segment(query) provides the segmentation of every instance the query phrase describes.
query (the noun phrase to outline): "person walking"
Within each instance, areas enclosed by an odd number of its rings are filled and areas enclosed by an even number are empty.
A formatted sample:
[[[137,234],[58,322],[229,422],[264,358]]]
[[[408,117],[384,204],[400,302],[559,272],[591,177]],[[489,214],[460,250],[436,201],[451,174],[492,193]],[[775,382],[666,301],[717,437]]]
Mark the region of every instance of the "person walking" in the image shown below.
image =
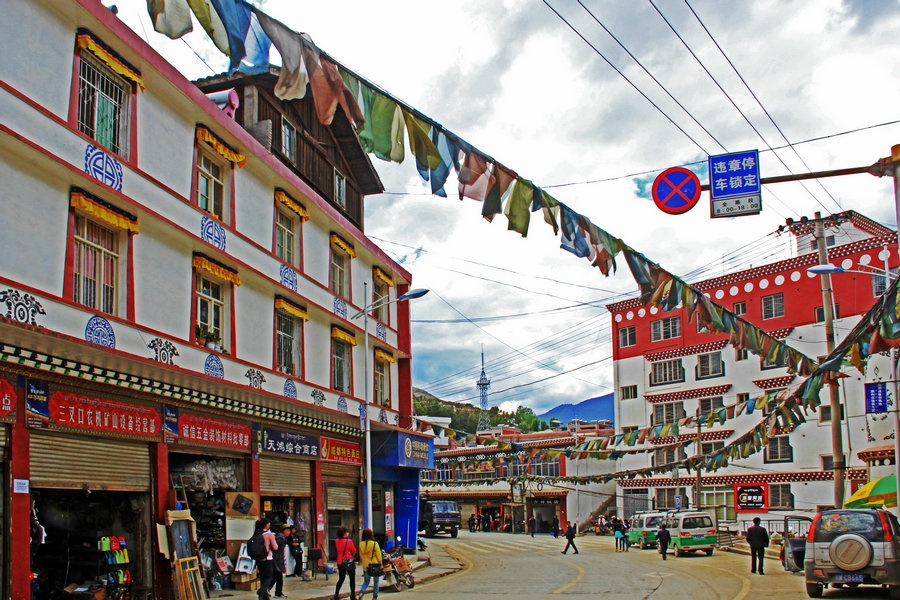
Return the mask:
[[[269,589],[272,585],[274,576],[274,554],[277,550],[277,544],[274,533],[270,529],[271,523],[268,518],[263,517],[256,522],[255,529],[255,534],[262,534],[265,547],[267,552],[267,556],[265,560],[256,561],[260,586],[257,592],[258,600],[269,600]]]
[[[565,555],[570,546],[574,550],[574,554],[578,554],[579,552],[576,546],[575,547],[574,539],[576,535],[576,529],[574,523],[571,521],[569,521],[565,534],[566,540],[567,538],[567,543],[563,551],[560,552]]]
[[[469,518],[468,519],[468,526],[470,533],[476,532],[475,531],[475,527],[476,521],[475,514],[471,513]]]
[[[345,579],[349,580],[350,594],[350,600],[356,600],[355,587],[355,564],[356,547],[351,538],[347,527],[342,526],[337,529],[337,538],[335,542],[337,566],[339,577],[335,589],[334,600],[339,600],[340,591]]]
[[[286,576],[300,576],[302,573],[303,551],[301,539],[297,532],[296,526],[289,526],[289,535],[286,536],[287,549],[294,561],[294,566],[292,574]]]
[[[273,575],[272,582],[267,590],[271,591],[274,586],[275,592],[275,598],[287,598],[283,593],[284,578],[287,571],[287,537],[290,533],[290,526],[284,526],[281,531],[275,533],[276,549],[273,553]]]
[[[535,533],[536,525],[536,520],[534,516],[532,515],[528,520],[528,527],[531,537],[533,538]]]
[[[613,529],[615,541],[615,552],[622,552],[625,550],[624,545],[624,534],[623,530],[622,521],[616,517],[614,517],[613,522]]]
[[[380,573],[383,557],[379,544],[375,541],[373,531],[369,528],[363,529],[359,550],[359,556],[363,574],[363,582],[359,594],[360,598],[364,595],[371,578],[373,581],[373,599],[377,599],[379,594],[380,574],[372,574],[373,570]]]
[[[665,523],[661,523],[660,528],[657,533],[657,541],[659,550],[663,560],[667,560],[667,548],[671,541],[671,534],[667,529]]]
[[[763,562],[766,548],[769,544],[769,535],[765,528],[760,525],[761,518],[755,517],[752,526],[748,528],[745,534],[746,540],[750,547],[751,555],[751,573],[758,573],[764,576]]]

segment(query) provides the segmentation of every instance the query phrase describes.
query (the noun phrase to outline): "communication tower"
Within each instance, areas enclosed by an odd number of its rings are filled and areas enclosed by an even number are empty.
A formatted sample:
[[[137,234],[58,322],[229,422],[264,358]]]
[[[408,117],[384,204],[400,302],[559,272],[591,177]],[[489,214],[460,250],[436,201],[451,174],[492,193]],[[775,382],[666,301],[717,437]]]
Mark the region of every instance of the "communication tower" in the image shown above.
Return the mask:
[[[490,386],[490,381],[486,376],[484,369],[484,356],[482,351],[481,361],[482,363],[482,371],[476,385],[478,389],[479,393],[481,413],[479,417],[477,431],[484,431],[490,428],[488,417],[488,401],[487,399]]]

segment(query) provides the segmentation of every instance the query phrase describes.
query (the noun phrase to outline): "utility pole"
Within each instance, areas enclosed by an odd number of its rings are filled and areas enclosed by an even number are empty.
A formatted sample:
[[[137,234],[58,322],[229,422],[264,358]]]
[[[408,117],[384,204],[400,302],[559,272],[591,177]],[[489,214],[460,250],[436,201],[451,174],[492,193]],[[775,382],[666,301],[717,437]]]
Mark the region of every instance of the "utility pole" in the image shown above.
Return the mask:
[[[695,509],[700,511],[702,507],[701,502],[702,479],[700,462],[698,461],[696,468],[695,499]],[[697,414],[697,418],[696,449],[697,455],[701,456],[701,417],[700,406],[698,403]]]
[[[833,461],[834,502],[835,508],[843,508],[846,467],[844,458],[841,425],[842,414],[837,379],[833,378],[828,384],[831,416],[831,430]],[[820,278],[822,295],[827,353],[831,354],[835,348],[834,329],[834,308],[831,284],[831,277],[829,273],[821,273]],[[820,213],[816,211],[814,221],[814,232],[818,253],[819,264],[827,266],[828,262],[823,220]]]

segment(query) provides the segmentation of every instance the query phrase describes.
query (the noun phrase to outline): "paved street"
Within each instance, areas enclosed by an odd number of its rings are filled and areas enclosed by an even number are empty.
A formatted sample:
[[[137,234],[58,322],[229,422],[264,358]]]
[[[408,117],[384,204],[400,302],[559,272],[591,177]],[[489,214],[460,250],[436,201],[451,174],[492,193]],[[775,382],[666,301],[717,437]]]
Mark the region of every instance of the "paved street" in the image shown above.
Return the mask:
[[[442,537],[427,540],[432,564],[420,563],[416,573],[417,587],[398,593],[389,587],[382,592],[384,597],[437,600],[468,598],[514,598],[518,600],[540,600],[572,596],[662,600],[666,599],[731,600],[770,598],[806,598],[803,575],[785,573],[777,560],[767,560],[765,576],[749,574],[749,556],[718,550],[710,557],[701,554],[675,558],[671,553],[665,563],[653,549],[641,550],[634,547],[627,553],[615,553],[612,537],[589,535],[575,539],[580,554],[559,554],[566,541],[544,535],[534,537],[496,533],[471,533],[462,530],[457,539]],[[315,582],[287,581],[284,591],[290,600],[332,598],[336,578],[319,575]],[[886,589],[827,589],[824,597],[857,600],[888,597]],[[228,590],[214,593],[213,597],[234,600],[255,600],[255,593]],[[346,598],[348,590],[345,585],[342,596]]]

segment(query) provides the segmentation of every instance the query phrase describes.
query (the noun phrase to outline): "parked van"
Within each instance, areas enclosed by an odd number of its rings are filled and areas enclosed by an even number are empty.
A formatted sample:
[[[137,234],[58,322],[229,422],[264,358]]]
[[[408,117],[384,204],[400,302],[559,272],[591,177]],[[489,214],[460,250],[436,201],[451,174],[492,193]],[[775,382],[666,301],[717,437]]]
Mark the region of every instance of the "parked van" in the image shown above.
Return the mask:
[[[657,544],[657,532],[661,524],[666,516],[666,512],[638,512],[633,515],[631,519],[631,526],[629,532],[629,542],[633,545],[638,545],[642,549],[649,547],[655,547]]]
[[[712,555],[717,543],[717,533],[712,519],[708,513],[698,511],[669,513],[666,517],[666,524],[670,531],[673,549],[676,556],[680,556],[687,552],[704,551],[708,556]]]

